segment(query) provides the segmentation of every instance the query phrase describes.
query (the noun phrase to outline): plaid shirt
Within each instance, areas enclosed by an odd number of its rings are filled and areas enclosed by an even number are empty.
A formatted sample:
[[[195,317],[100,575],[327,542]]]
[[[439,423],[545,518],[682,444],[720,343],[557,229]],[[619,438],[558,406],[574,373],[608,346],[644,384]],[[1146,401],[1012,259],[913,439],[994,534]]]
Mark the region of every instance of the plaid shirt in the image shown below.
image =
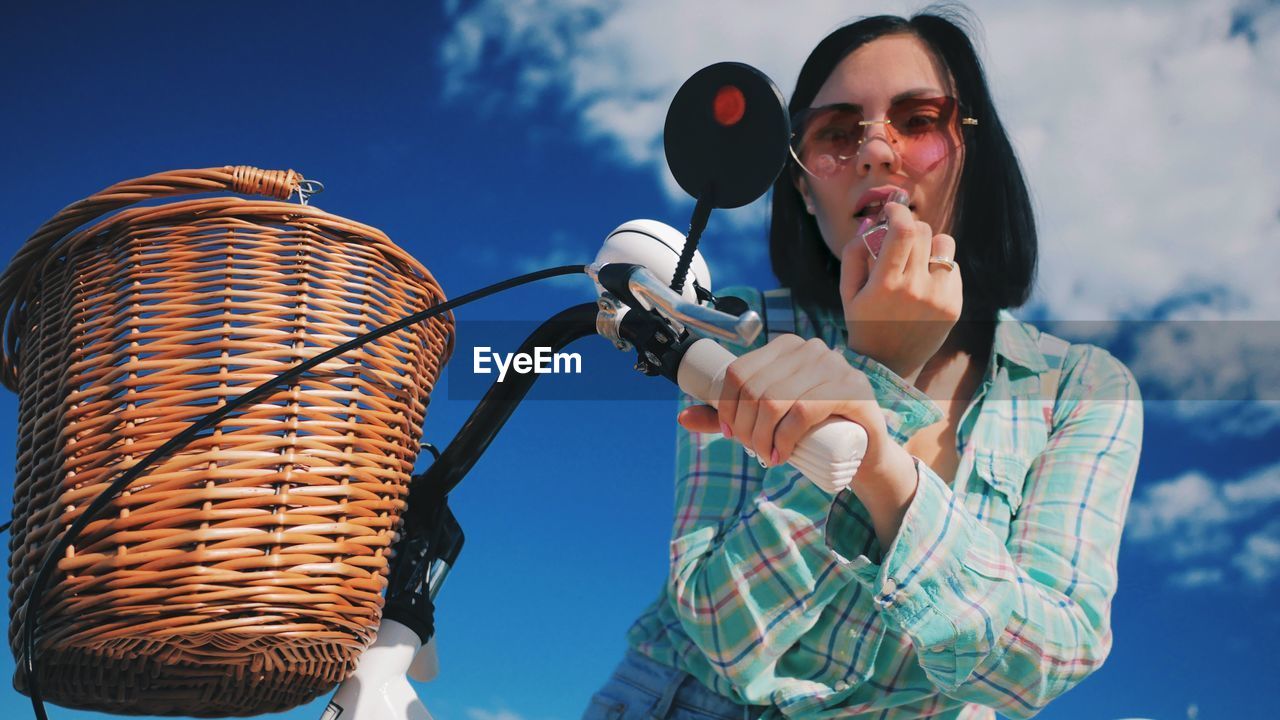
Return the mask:
[[[786,464],[764,470],[736,440],[678,429],[675,507],[668,580],[660,595],[627,633],[630,646],[659,662],[682,669],[719,693],[742,703],[768,705],[790,717],[960,718],[1029,717],[1100,666],[1111,648],[1110,603],[1117,586],[1116,559],[1141,445],[1142,417],[1139,391],[1128,369],[1101,348],[1058,342],[1066,356],[1047,358],[1034,328],[1002,313],[987,374],[958,428],[959,469],[948,481],[918,461],[918,487],[896,538],[887,550],[880,547],[866,509],[848,489],[833,498]],[[797,334],[822,338],[869,377],[892,433],[899,442],[943,417],[935,403],[877,362],[848,350],[842,316],[796,312]],[[761,292],[737,287],[731,293],[762,311]]]

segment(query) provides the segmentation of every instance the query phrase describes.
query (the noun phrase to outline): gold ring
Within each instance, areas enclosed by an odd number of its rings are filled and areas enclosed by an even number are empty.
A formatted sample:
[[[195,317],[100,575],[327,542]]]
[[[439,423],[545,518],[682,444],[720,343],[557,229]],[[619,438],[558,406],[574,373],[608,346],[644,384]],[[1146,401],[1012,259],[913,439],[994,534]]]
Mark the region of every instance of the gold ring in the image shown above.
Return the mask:
[[[940,265],[945,267],[949,271],[954,271],[957,267],[957,263],[952,259],[941,256],[931,256],[927,262],[931,265]]]

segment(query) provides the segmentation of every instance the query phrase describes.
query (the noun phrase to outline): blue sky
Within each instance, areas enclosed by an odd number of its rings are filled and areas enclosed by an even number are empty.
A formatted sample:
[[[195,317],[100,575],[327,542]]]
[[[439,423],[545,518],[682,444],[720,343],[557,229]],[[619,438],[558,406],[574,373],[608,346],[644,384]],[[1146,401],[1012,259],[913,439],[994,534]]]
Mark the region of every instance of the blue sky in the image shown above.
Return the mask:
[[[295,3],[202,5],[50,3],[6,7],[0,27],[3,158],[0,255],[11,257],[29,233],[61,207],[117,181],[167,169],[244,164],[297,170],[328,185],[315,205],[380,228],[430,269],[451,297],[536,267],[590,260],[604,235],[625,220],[648,216],[684,228],[690,206],[667,181],[659,150],[662,113],[680,80],[712,61],[742,59],[764,68],[787,94],[805,50],[852,11],[841,4],[801,3],[778,35],[778,10],[768,4],[709,2],[687,10],[665,3],[603,4],[530,0],[512,3]],[[1106,667],[1041,713],[1044,718],[1183,718],[1262,717],[1272,712],[1280,582],[1280,385],[1256,359],[1273,348],[1280,308],[1276,173],[1261,159],[1280,156],[1280,134],[1256,119],[1280,116],[1275,3],[1077,4],[1036,9],[992,1],[973,5],[984,26],[993,89],[1028,170],[1042,225],[1045,263],[1029,316],[1061,320],[1135,320],[1238,321],[1226,337],[1162,334],[1163,325],[1128,323],[1076,330],[1125,346],[1144,386],[1174,388],[1148,407],[1144,454],[1120,565],[1121,586],[1113,611],[1115,646]],[[631,379],[631,358],[590,339],[585,374],[536,389],[453,497],[469,542],[438,603],[441,678],[418,689],[439,720],[568,720],[577,716],[623,652],[623,633],[663,582],[671,506],[674,392],[656,379],[651,391],[672,400],[603,402],[562,398]],[[715,216],[703,243],[717,283],[771,286],[760,207]],[[523,288],[458,311],[462,332],[485,333],[484,320],[536,320],[591,296],[584,278]],[[474,405],[474,396],[450,398],[445,378],[428,409],[425,439],[445,445]],[[0,393],[0,434],[14,448],[17,397]],[[4,717],[26,717],[28,701],[0,681]],[[276,717],[317,718],[324,699]],[[3,470],[0,512],[8,515],[13,473]],[[53,718],[96,718],[102,715],[52,708]],[[12,657],[0,652],[0,676],[12,675]],[[467,371],[461,354],[449,372]]]

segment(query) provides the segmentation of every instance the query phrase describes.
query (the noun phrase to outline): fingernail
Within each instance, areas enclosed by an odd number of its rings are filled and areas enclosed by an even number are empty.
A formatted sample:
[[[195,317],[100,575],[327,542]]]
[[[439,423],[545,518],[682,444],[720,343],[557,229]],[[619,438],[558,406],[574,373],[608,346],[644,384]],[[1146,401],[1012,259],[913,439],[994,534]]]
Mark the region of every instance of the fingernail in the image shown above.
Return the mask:
[[[754,458],[756,457],[756,454],[751,449],[747,448],[744,445],[744,449],[746,453],[749,457]]]
[[[859,224],[854,233],[855,237],[860,238],[872,229],[877,224],[875,218],[869,217],[864,217],[859,220]]]
[[[768,468],[769,466],[764,460],[763,458],[757,458],[757,459],[759,463],[762,468]]]
[[[720,426],[722,434],[726,438],[732,438],[732,432],[729,426],[725,422],[721,421]]]
[[[779,455],[778,451],[775,447],[771,452],[770,459],[770,464],[775,465],[779,464]]]

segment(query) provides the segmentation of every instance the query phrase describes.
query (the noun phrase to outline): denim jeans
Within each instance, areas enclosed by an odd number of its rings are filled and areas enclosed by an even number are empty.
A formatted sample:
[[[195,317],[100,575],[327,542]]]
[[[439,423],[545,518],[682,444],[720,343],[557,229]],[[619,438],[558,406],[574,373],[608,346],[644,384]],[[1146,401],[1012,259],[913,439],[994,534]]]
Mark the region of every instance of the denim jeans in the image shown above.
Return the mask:
[[[741,705],[710,690],[694,677],[682,671],[662,665],[633,650],[629,650],[604,686],[591,699],[581,720],[758,720],[768,707]]]

